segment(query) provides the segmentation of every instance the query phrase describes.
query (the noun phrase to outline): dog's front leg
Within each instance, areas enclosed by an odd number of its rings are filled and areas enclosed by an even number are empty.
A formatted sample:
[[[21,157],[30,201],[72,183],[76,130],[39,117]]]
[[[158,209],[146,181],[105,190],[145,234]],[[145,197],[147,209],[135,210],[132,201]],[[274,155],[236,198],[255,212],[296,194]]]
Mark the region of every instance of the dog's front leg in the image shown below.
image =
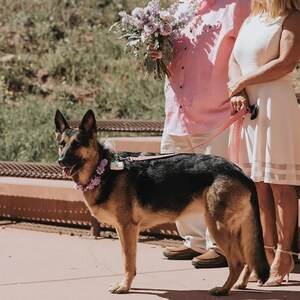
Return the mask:
[[[130,289],[133,280],[136,274],[136,258],[137,244],[139,231],[139,227],[135,224],[130,223],[123,227],[118,227],[117,230],[119,238],[121,242],[123,259],[124,260],[125,274],[123,280],[120,282],[112,285],[109,290],[112,293],[119,293],[117,294],[127,293]]]

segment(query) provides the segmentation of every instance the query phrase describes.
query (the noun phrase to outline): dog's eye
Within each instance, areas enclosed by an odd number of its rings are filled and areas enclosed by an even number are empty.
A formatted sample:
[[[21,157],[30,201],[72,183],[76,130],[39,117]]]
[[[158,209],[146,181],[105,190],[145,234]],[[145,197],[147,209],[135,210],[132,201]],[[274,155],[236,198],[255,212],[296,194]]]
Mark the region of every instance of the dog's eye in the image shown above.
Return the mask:
[[[78,148],[80,146],[80,142],[76,140],[73,140],[72,145],[73,148]]]

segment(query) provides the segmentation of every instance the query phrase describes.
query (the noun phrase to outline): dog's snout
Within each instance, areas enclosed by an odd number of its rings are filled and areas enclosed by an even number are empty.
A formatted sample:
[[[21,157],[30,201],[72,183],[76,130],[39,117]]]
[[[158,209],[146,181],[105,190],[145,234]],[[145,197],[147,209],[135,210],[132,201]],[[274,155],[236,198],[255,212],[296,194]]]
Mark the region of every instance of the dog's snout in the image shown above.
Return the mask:
[[[65,165],[65,157],[60,157],[58,160],[58,164],[61,166]]]
[[[59,155],[58,162],[60,166],[65,166],[70,164],[70,154],[69,156],[68,152],[64,151]]]
[[[78,159],[74,153],[68,151],[61,153],[61,154],[58,159],[58,164],[62,167],[71,166],[75,164],[78,160]]]

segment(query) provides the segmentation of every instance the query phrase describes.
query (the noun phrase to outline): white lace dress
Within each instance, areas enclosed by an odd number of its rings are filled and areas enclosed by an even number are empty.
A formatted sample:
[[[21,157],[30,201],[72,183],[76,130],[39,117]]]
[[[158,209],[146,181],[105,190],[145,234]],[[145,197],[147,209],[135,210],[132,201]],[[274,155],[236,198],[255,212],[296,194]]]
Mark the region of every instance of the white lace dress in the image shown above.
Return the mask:
[[[240,166],[254,181],[258,182],[262,181],[267,183],[300,185],[300,112],[293,88],[291,73],[281,79],[263,83],[251,85],[246,88],[250,101],[250,105],[259,104],[259,111],[258,116],[255,120],[251,120],[248,114],[244,119],[240,129],[238,123],[234,124],[231,129],[229,152],[229,158]],[[241,29],[233,51],[234,56],[240,67],[243,74],[249,73],[279,56],[279,45],[282,29],[283,17],[279,18],[272,23],[268,24],[263,16],[255,16],[250,18],[243,25]]]

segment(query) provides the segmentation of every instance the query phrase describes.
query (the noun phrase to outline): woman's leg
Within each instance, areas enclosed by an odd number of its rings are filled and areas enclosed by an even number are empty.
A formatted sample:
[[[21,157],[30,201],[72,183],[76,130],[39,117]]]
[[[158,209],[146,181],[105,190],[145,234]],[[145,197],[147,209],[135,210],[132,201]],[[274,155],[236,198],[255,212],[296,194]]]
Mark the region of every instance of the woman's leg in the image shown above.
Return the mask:
[[[276,285],[281,284],[285,276],[290,273],[294,266],[294,264],[291,253],[290,253],[296,225],[297,221],[297,217],[298,203],[296,191],[294,186],[286,185],[273,185],[272,183],[271,187],[273,192],[275,202],[276,214],[276,218],[277,234],[278,244],[276,254],[273,262],[271,266],[271,270],[270,277],[266,285]]]
[[[272,190],[270,185],[263,182],[257,182],[256,185],[258,196],[260,212],[260,216],[263,232],[264,244],[266,248],[266,256],[269,263],[271,265],[274,259],[275,252],[271,247],[275,247],[278,242],[277,238],[276,221],[276,216],[275,205]]]
[[[276,223],[277,229],[278,245],[281,249],[286,251],[290,251],[295,231],[297,220],[298,203],[296,191],[294,186],[273,184],[271,186],[273,193],[275,202],[276,214]]]

